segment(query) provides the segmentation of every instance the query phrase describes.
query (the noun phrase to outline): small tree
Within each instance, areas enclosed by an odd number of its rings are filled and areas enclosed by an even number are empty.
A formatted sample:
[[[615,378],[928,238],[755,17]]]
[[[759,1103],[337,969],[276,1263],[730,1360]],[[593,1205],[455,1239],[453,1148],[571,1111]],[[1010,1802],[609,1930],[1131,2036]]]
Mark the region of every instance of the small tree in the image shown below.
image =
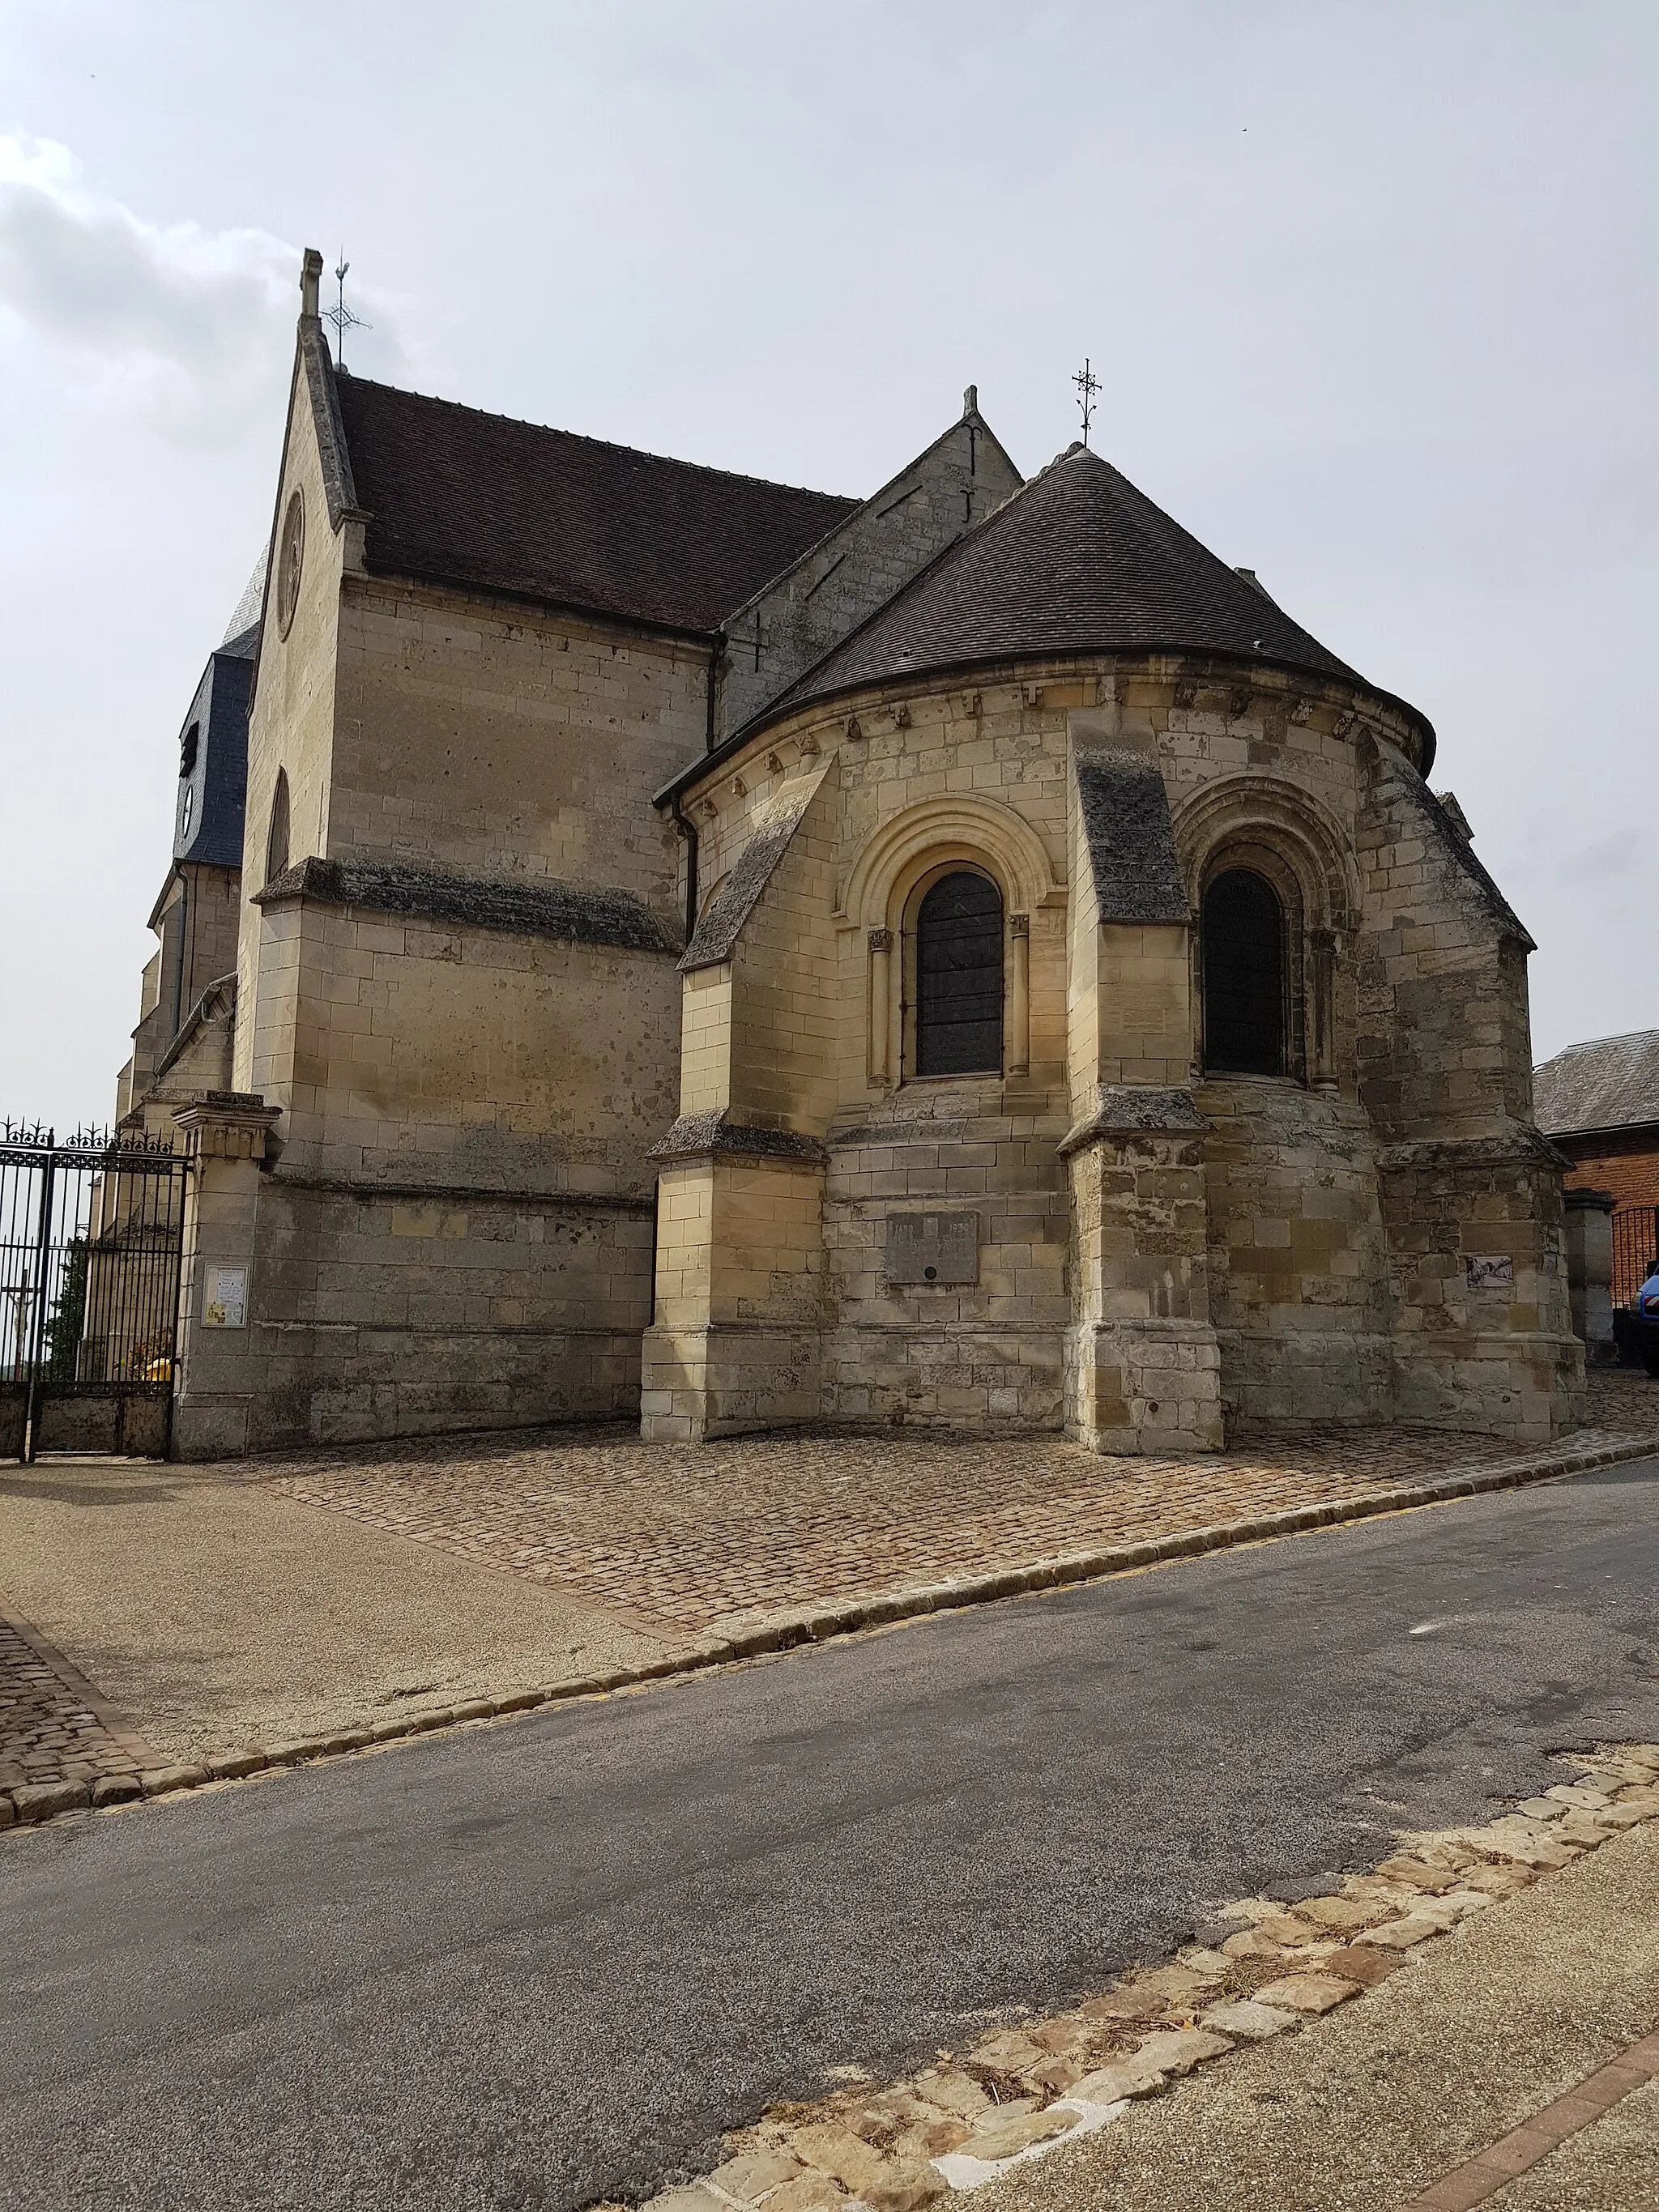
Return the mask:
[[[78,1356],[84,1327],[88,1291],[88,1246],[85,1236],[77,1236],[65,1247],[56,1300],[47,1317],[45,1330],[44,1376],[51,1382],[71,1382],[77,1379]]]

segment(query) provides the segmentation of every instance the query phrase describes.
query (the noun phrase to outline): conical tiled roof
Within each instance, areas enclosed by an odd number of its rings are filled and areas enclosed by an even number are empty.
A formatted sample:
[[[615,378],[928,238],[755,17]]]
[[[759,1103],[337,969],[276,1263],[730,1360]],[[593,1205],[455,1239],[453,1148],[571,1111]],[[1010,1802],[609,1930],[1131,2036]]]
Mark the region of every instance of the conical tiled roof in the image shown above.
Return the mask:
[[[1049,653],[1164,651],[1222,655],[1296,667],[1359,684],[1364,680],[1280,611],[1263,591],[1218,559],[1095,453],[1076,445],[955,544],[774,704],[768,716],[814,699],[911,674]]]

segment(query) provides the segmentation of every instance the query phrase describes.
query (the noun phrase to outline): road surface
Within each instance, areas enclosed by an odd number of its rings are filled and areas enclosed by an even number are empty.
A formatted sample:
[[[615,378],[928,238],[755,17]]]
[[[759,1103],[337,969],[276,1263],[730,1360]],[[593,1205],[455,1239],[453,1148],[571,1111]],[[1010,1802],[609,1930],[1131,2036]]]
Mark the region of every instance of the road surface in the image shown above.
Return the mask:
[[[1060,2003],[1187,1938],[1227,1900],[1265,1887],[1289,1895],[1385,1855],[1395,1826],[1490,1816],[1493,1799],[1547,1784],[1551,1748],[1659,1731],[1659,1460],[1559,1484],[1293,1539],[1047,1596],[981,1607],[745,1668],[216,1791],[0,1838],[0,2200],[21,2207],[270,2208],[576,2208],[610,2195],[642,2197],[774,2097],[811,2093],[834,2065],[905,2066],[1010,2002]]]

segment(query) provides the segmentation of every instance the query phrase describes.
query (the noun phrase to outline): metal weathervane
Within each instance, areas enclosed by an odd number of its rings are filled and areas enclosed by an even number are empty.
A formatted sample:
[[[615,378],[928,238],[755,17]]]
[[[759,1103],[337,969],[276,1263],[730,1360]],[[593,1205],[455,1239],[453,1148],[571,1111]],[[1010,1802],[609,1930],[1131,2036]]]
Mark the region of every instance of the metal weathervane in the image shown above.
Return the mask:
[[[337,335],[337,367],[343,367],[343,343],[347,331],[353,328],[369,329],[373,327],[349,310],[344,301],[344,282],[350,264],[344,259],[343,250],[335,272],[338,293],[336,307],[324,312],[323,319],[334,326]]]
[[[1101,387],[1099,381],[1092,374],[1089,360],[1087,356],[1082,371],[1074,374],[1072,380],[1079,389],[1079,404],[1082,417],[1083,444],[1087,447],[1093,410],[1092,401]]]

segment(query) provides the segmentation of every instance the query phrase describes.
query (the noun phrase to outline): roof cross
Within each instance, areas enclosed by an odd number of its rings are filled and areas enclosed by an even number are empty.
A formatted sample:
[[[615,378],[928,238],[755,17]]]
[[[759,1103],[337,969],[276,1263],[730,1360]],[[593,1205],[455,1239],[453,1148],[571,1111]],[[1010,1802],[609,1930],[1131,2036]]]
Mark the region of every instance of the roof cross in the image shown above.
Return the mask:
[[[1079,396],[1078,401],[1082,416],[1083,444],[1087,447],[1093,410],[1092,401],[1101,387],[1099,380],[1092,374],[1089,360],[1086,356],[1083,370],[1074,374],[1072,380],[1078,388]]]
[[[349,309],[344,302],[344,282],[350,264],[344,259],[343,249],[335,273],[338,292],[336,307],[324,312],[323,319],[334,326],[337,335],[337,367],[343,368],[343,343],[346,332],[350,328],[373,329]]]

